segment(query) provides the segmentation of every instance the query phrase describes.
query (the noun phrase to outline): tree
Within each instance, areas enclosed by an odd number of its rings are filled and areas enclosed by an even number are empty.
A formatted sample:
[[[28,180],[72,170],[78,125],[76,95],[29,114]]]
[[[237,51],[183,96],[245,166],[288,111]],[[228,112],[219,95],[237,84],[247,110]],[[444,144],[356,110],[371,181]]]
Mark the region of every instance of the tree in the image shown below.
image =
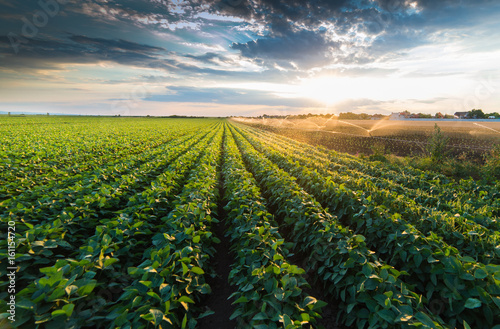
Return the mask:
[[[469,118],[478,119],[485,119],[486,117],[486,116],[481,109],[474,109],[468,112],[468,116]]]

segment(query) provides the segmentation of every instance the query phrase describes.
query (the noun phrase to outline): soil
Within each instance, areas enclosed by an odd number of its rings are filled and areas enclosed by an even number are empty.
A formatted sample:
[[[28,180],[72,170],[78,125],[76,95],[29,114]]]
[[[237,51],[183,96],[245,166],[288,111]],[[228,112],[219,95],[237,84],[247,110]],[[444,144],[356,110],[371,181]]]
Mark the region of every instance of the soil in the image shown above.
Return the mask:
[[[228,276],[231,269],[230,266],[234,261],[233,257],[230,253],[230,243],[229,239],[224,237],[225,227],[224,222],[222,219],[221,222],[215,225],[212,232],[222,241],[216,247],[216,253],[213,259],[216,274],[218,275],[214,278],[208,278],[207,282],[212,289],[212,292],[204,302],[202,306],[215,312],[214,314],[203,318],[198,321],[198,328],[234,329],[237,321],[228,319],[234,311],[232,300],[228,300],[229,296],[236,290],[228,284]]]
[[[232,300],[228,299],[235,290],[229,283],[228,277],[231,270],[231,266],[234,262],[234,258],[230,251],[231,243],[229,239],[224,236],[227,229],[225,221],[227,217],[224,207],[224,198],[225,192],[223,178],[222,174],[220,174],[218,184],[219,197],[217,213],[219,221],[220,222],[212,226],[212,232],[221,242],[215,246],[216,252],[213,259],[212,259],[216,275],[215,277],[208,277],[207,282],[212,289],[212,291],[202,305],[205,309],[214,311],[214,314],[198,320],[198,328],[234,329],[236,326],[236,320],[229,320],[234,311]],[[221,161],[219,164],[219,170],[223,166],[223,156],[221,156]],[[221,145],[222,152],[224,145]]]

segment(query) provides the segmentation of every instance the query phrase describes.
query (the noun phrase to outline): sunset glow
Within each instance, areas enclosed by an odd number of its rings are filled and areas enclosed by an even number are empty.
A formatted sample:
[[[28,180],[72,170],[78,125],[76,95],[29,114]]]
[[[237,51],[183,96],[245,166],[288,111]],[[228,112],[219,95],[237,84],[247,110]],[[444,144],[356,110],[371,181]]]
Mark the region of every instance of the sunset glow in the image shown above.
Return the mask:
[[[110,0],[61,1],[49,0],[34,2],[0,0],[0,111],[45,113],[147,115],[170,115],[174,114],[213,115],[217,114],[200,112],[199,108],[216,105],[232,107],[225,115],[259,115],[265,113],[293,114],[307,112],[369,111],[387,114],[394,111],[411,110],[427,113],[465,111],[477,106],[488,112],[498,111],[500,100],[500,42],[499,3],[488,1],[435,2],[413,1],[398,2],[379,0],[367,2],[348,1],[338,4],[327,1],[309,1],[278,4],[268,0],[220,1],[152,1]]]

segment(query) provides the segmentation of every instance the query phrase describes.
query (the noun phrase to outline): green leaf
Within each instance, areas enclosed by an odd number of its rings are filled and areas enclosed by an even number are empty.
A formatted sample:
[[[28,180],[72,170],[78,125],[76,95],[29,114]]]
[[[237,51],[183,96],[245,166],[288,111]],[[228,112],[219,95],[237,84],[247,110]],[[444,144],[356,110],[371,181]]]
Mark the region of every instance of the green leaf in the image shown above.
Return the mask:
[[[496,306],[500,309],[500,297],[492,296],[491,297]]]
[[[304,307],[310,304],[313,304],[317,302],[317,299],[311,296],[309,296],[304,299]]]
[[[194,303],[194,301],[188,297],[186,296],[181,296],[178,300],[178,301],[185,309],[187,312],[189,309],[189,307],[187,303]]]
[[[154,321],[154,317],[153,314],[149,313],[145,314],[140,315],[140,317],[147,321]],[[115,321],[116,323],[116,320]]]
[[[464,306],[465,308],[472,309],[480,307],[482,303],[481,302],[481,301],[475,298],[468,298]]]
[[[242,296],[232,303],[232,304],[243,303],[244,303],[248,302],[248,298],[244,296]]]
[[[185,329],[187,324],[187,314],[185,314],[182,322],[181,329]]]
[[[194,303],[194,301],[188,297],[186,296],[182,296],[177,300],[180,302]]]
[[[282,315],[284,316],[279,316],[281,317],[280,322],[282,322],[284,327],[286,328],[290,325],[293,325],[293,323],[289,316],[286,314]]]
[[[193,242],[195,243],[199,243],[201,238],[202,237],[198,235],[193,237]]]
[[[153,318],[153,324],[156,326],[158,326],[162,321],[164,315],[163,312],[157,309],[151,309],[148,311],[152,314]]]
[[[65,288],[65,292],[70,296],[78,290],[78,287],[74,285],[70,285]]]
[[[421,322],[428,327],[433,328],[435,327],[434,323],[430,317],[426,314],[422,312],[418,312],[415,316],[415,318]]]
[[[161,302],[163,300],[154,292],[148,292],[147,295],[156,299]]]
[[[243,313],[243,309],[239,308],[230,316],[230,320],[232,320],[242,315]]]
[[[195,273],[199,275],[201,275],[205,273],[204,270],[199,267],[198,267],[194,266],[196,267],[191,268],[191,272]]]
[[[142,300],[142,297],[140,296],[136,296],[133,301],[132,306],[132,308],[134,308],[138,306],[138,304],[139,306]]]
[[[78,289],[78,293],[80,296],[84,296],[90,294],[93,290],[95,288],[96,284],[95,280],[92,280],[91,282],[82,286]]]
[[[367,239],[362,235],[355,235],[354,237],[356,242],[359,243],[361,243],[365,241]]]
[[[284,259],[282,255],[280,254],[274,254],[273,259],[273,261],[281,260]]]
[[[268,316],[264,313],[261,312],[259,313],[252,318],[252,321],[256,321],[269,319],[268,318]]]
[[[152,286],[152,282],[150,281],[139,281],[139,282],[148,288],[150,288]]]
[[[111,265],[119,261],[117,258],[109,258],[110,259],[106,259],[104,262],[103,268],[107,268],[106,267]]]
[[[410,314],[400,314],[396,319],[395,321],[396,323],[399,322],[408,322],[413,316]]]
[[[390,310],[386,309],[384,309],[377,312],[377,315],[389,323],[392,324],[394,323],[395,317],[394,313]]]
[[[474,274],[474,277],[478,279],[483,279],[487,277],[487,272],[484,270],[480,268],[476,269],[476,270]]]
[[[328,306],[328,303],[321,300],[317,300],[317,301],[314,305],[312,309],[315,310],[319,310],[326,306],[327,304]]]
[[[51,313],[52,317],[62,316],[62,315],[66,316],[67,315],[66,311],[65,311],[61,309],[62,310],[56,310]]]
[[[72,314],[75,306],[74,304],[67,304],[62,307],[62,310],[66,313],[67,317],[71,317]]]

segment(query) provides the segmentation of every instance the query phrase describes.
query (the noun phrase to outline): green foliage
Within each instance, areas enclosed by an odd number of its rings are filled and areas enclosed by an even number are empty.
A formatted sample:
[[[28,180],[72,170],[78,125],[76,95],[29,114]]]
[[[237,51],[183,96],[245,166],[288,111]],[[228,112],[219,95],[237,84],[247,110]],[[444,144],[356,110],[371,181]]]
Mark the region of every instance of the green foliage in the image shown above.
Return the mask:
[[[264,199],[260,196],[260,192],[252,176],[245,168],[232,137],[228,136],[225,140],[224,166],[222,170],[225,183],[227,204],[225,208],[228,212],[227,217],[230,227],[228,231],[233,245],[232,249],[237,258],[229,277],[229,281],[236,286],[237,291],[230,296],[234,299],[235,311],[230,318],[236,318],[240,327],[245,328],[277,328],[282,326],[286,328],[301,328],[306,325],[314,324],[319,316],[320,309],[327,304],[307,295],[302,289],[310,287],[304,277],[305,271],[287,261],[287,255],[292,254],[278,231],[277,224],[271,215],[267,212]]]
[[[500,180],[500,144],[499,142],[485,157],[485,164],[483,168],[484,175],[483,173],[483,175],[486,180],[497,179],[495,180]]]
[[[483,113],[484,112],[480,109],[474,109],[470,111],[469,110],[467,117],[473,119],[484,119],[488,117]]]
[[[369,160],[372,161],[388,162],[388,160],[386,157],[386,147],[384,144],[380,143],[374,143],[372,147],[371,148],[373,153],[369,156]]]
[[[123,326],[143,326],[147,323],[191,327],[196,325],[196,316],[191,313],[189,305],[199,298],[192,296],[210,293],[210,288],[204,281],[204,263],[214,253],[212,245],[218,241],[207,229],[212,221],[216,196],[217,165],[222,132],[220,128],[197,132],[164,150],[159,150],[164,157],[145,168],[152,170],[136,171],[133,179],[124,178],[108,185],[102,183],[92,194],[71,196],[76,202],[61,209],[62,213],[54,220],[32,220],[33,213],[21,203],[8,200],[5,204],[11,207],[11,219],[19,220],[18,231],[26,236],[25,240],[19,239],[17,263],[22,269],[16,280],[19,288],[36,278],[40,264],[51,264],[55,255],[57,261],[54,267],[41,268],[40,273],[44,276],[30,284],[18,294],[18,305],[25,305],[18,314],[23,320],[15,323],[30,328],[37,323],[46,323],[54,328],[106,325]],[[129,189],[131,193],[114,198],[115,206],[108,206],[113,191]],[[35,225],[20,221],[12,212],[24,212],[24,219],[31,219]],[[184,185],[184,189],[176,203],[174,199]],[[114,212],[102,209],[117,207],[121,210]],[[163,239],[167,237],[175,237],[174,243]],[[190,172],[188,184],[181,184]],[[103,216],[97,222],[91,214]],[[66,256],[69,250],[74,250],[71,258]],[[172,210],[167,218],[161,214]],[[85,231],[73,228],[88,227]],[[125,275],[116,269],[128,271]],[[147,249],[151,244],[148,240],[153,242],[154,247]],[[204,157],[197,163],[202,153]],[[117,292],[124,292],[118,297]],[[2,259],[7,255],[0,254]]]
[[[259,182],[272,206],[277,208],[277,215],[282,218],[280,224],[290,231],[296,247],[301,253],[308,255],[307,266],[309,270],[317,273],[317,280],[322,282],[327,293],[341,300],[341,305],[343,322],[349,325],[356,323],[359,328],[366,326],[387,328],[397,324],[403,326],[422,326],[425,321],[429,321],[436,327],[443,327],[439,319],[430,317],[420,312],[422,297],[417,294],[399,278],[403,273],[377,258],[367,247],[364,236],[354,234],[347,228],[341,226],[336,216],[332,216],[311,197],[300,188],[291,176],[284,172],[254,149],[245,138],[251,138],[240,130],[235,137],[246,163]],[[258,148],[269,156],[266,150]],[[299,163],[292,162],[297,168]],[[319,187],[318,182],[314,183]]]
[[[16,246],[16,328],[74,328],[81,327],[136,328],[196,328],[198,320],[214,312],[199,305],[212,290],[206,277],[216,275],[211,259],[220,240],[212,233],[213,224],[225,219],[234,262],[228,280],[235,290],[231,298],[235,312],[226,316],[236,320],[239,328],[287,328],[318,327],[326,303],[306,293],[312,282],[324,287],[324,295],[338,304],[340,323],[361,328],[423,327],[428,328],[494,328],[500,320],[500,205],[498,176],[500,145],[486,157],[482,182],[467,177],[456,182],[443,175],[385,161],[364,161],[349,155],[313,147],[265,132],[218,121],[167,119],[104,119],[102,127],[95,127],[96,120],[55,117],[4,117],[20,122],[0,125],[3,143],[0,147],[0,213],[1,217],[0,262],[7,263],[7,221],[15,222]],[[470,173],[465,160],[457,164],[448,159],[439,161],[428,158],[428,169],[439,167]],[[7,279],[1,279],[0,319],[7,318]],[[434,145],[442,145],[443,135],[436,128]],[[42,130],[47,143],[42,143],[35,131]],[[385,157],[382,148],[374,148],[375,156]],[[222,219],[217,211],[224,204],[226,213]],[[221,183],[225,194],[219,196]]]
[[[329,176],[320,176],[317,171],[322,171],[323,166],[312,163],[314,157],[302,158],[299,163],[291,159],[298,159],[297,155],[291,155],[287,158],[279,152],[275,141],[270,141],[267,147],[262,144],[262,137],[256,139],[251,137],[247,130],[244,135],[255,147],[298,179],[299,184],[340,217],[345,218],[351,227],[365,236],[367,245],[377,250],[377,254],[386,259],[390,259],[392,265],[411,274],[410,278],[402,279],[413,284],[419,293],[424,294],[430,302],[436,294],[446,297],[452,308],[441,314],[453,327],[462,319],[481,327],[491,326],[500,314],[495,302],[500,292],[500,287],[496,278],[499,272],[498,266],[478,263],[474,258],[462,255],[456,248],[445,243],[439,235],[444,236],[465,251],[479,257],[488,255],[482,259],[496,263],[500,254],[497,247],[499,239],[497,222],[464,213],[464,218],[457,213],[454,217],[444,214],[431,211],[424,215],[425,208],[421,208],[410,200],[397,200],[401,198],[381,190],[368,181],[358,181],[358,190],[350,190],[343,184],[352,185],[357,181],[351,178],[335,183],[335,172],[328,171]],[[465,306],[464,295],[473,298],[479,293],[483,295],[482,304],[473,308]],[[482,199],[495,200],[495,193],[490,198],[487,191],[481,191]],[[465,181],[457,190],[471,190]],[[426,237],[412,225],[417,225],[430,235]],[[433,179],[433,189],[440,186],[439,179]],[[303,167],[307,163],[316,169],[314,171]],[[291,150],[289,145],[286,149],[278,149],[285,154]],[[482,225],[489,225],[496,230],[488,230]],[[463,224],[462,233],[455,230]],[[445,199],[437,198],[437,204],[442,203]],[[454,195],[448,197],[455,198],[457,189],[453,189]],[[415,218],[411,225],[408,221],[411,217]],[[486,317],[481,316],[479,312],[485,312]],[[455,206],[462,206],[459,201]],[[420,219],[425,215],[426,221]]]
[[[436,123],[434,127],[434,132],[429,139],[426,149],[433,163],[439,163],[443,162],[449,152],[447,149],[447,145],[449,138],[444,135],[441,130]]]

